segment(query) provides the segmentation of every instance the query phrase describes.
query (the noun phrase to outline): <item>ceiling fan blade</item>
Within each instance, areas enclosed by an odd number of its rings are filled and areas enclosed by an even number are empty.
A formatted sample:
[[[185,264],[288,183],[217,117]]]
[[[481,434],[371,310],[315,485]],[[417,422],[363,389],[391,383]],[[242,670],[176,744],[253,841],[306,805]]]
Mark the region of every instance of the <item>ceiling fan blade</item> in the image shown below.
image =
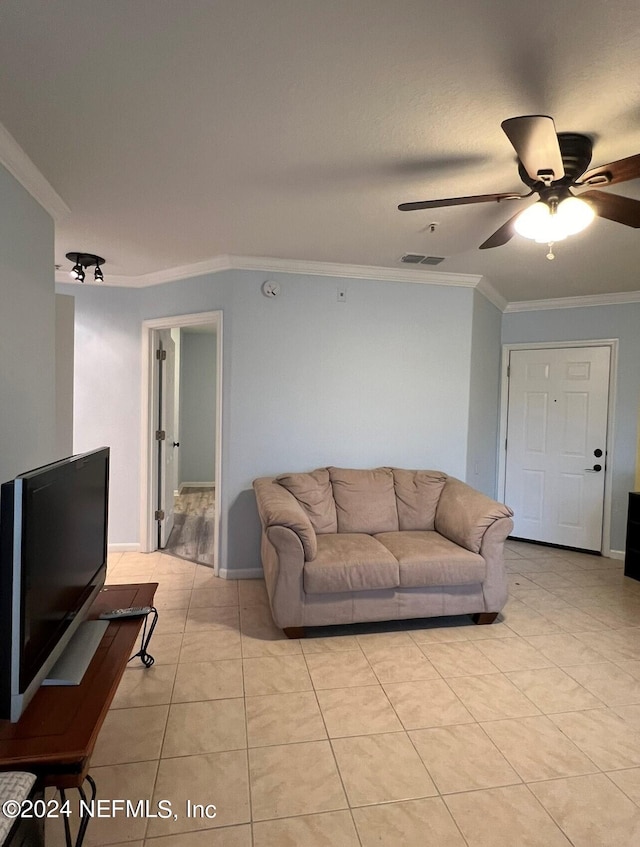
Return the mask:
[[[640,177],[640,154],[637,154],[587,171],[582,177],[578,184],[603,185],[609,185],[635,179]]]
[[[597,215],[606,219],[635,228],[640,228],[640,201],[630,198],[606,192],[591,190],[580,194],[580,199],[586,199],[592,204]]]
[[[515,220],[522,213],[520,211],[509,219],[484,242],[480,245],[479,249],[488,249],[504,245],[516,234],[514,226]]]
[[[410,211],[424,209],[480,203],[491,202],[500,202],[504,200],[508,200],[519,199],[530,196],[530,194],[522,195],[515,193],[503,193],[499,194],[493,194],[459,197],[436,200],[405,203],[399,205],[398,209],[402,211]]]
[[[501,126],[515,150],[524,168],[531,179],[544,182],[560,180],[564,175],[564,166],[553,119],[548,116],[535,115],[511,118],[502,122]]]

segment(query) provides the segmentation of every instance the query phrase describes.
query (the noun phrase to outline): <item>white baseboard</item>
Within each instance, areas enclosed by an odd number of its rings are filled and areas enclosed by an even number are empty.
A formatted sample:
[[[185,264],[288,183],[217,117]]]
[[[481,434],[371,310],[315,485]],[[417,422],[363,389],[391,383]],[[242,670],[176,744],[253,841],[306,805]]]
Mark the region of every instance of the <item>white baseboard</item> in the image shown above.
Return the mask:
[[[109,543],[107,548],[109,553],[126,552],[141,552],[141,547],[140,543],[133,543]]]
[[[264,573],[262,568],[230,569],[220,568],[218,574],[222,579],[264,579]]]
[[[620,560],[624,561],[625,557],[625,551],[615,550],[610,550],[603,553],[607,558],[611,558],[616,560]]]

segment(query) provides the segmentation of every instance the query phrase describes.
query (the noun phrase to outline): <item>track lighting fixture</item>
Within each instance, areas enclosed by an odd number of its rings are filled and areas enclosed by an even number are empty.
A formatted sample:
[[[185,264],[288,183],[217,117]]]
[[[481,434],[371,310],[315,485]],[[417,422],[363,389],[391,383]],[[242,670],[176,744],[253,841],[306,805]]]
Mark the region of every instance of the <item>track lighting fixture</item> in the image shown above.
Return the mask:
[[[85,279],[85,269],[89,267],[95,267],[94,278],[95,282],[104,282],[104,277],[100,266],[106,261],[102,257],[92,254],[76,252],[71,252],[66,254],[66,258],[75,263],[70,273],[71,278],[82,283]]]

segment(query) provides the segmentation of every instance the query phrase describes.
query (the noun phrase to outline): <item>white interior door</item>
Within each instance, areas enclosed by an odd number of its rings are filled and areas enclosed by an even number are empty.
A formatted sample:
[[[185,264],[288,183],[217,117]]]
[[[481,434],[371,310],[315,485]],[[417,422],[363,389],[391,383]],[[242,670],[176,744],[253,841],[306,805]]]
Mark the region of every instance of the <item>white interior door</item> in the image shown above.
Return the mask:
[[[159,352],[158,367],[158,429],[157,433],[158,451],[158,547],[165,548],[174,524],[174,491],[176,486],[175,439],[175,346],[170,330],[160,330],[158,334],[158,348]]]
[[[505,494],[505,500],[514,510],[514,537],[597,551],[601,551],[603,518],[610,359],[610,347],[588,347],[518,350],[510,351]]]

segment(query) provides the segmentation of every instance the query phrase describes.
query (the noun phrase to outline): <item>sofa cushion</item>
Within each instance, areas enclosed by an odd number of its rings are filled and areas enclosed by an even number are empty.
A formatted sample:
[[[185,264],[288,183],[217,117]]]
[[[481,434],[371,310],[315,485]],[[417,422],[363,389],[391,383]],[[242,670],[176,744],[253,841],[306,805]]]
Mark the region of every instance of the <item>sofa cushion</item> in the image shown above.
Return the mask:
[[[399,586],[405,588],[431,586],[458,585],[483,582],[486,572],[485,560],[479,555],[457,545],[434,531],[405,531],[381,533],[374,536],[399,562]]]
[[[388,549],[369,535],[352,533],[320,534],[317,539],[318,545],[317,555],[313,561],[304,563],[304,589],[306,593],[313,594],[371,590],[397,587],[399,583],[399,571],[398,562]]]
[[[399,527],[393,476],[391,468],[379,468],[371,470],[349,469],[328,467],[336,506],[338,532],[374,534],[378,532],[397,531]]]
[[[278,476],[275,480],[290,492],[300,503],[307,514],[316,533],[337,533],[337,524],[336,509],[328,469],[322,468],[306,473],[295,473]]]
[[[392,468],[400,530],[433,530],[438,502],[447,477],[444,473],[438,471],[420,470],[411,470]]]

